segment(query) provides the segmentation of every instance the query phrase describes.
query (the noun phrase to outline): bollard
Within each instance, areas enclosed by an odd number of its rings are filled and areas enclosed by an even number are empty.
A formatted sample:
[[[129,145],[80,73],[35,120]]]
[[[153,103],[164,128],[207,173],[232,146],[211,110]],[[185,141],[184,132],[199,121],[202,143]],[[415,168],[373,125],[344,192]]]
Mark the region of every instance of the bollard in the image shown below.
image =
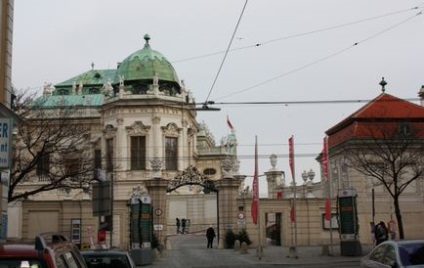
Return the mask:
[[[248,248],[247,244],[246,242],[242,242],[241,244],[240,253],[243,254],[247,254],[248,252],[247,248]]]
[[[165,250],[171,250],[172,249],[171,244],[168,238],[165,238]]]
[[[224,249],[224,239],[222,238],[220,238],[219,241],[218,249]]]
[[[153,259],[155,261],[159,259],[160,255],[160,253],[158,249],[156,248],[155,247],[152,251]]]
[[[237,239],[234,244],[234,249],[235,251],[239,251],[241,246],[240,243],[239,239],[238,241]]]

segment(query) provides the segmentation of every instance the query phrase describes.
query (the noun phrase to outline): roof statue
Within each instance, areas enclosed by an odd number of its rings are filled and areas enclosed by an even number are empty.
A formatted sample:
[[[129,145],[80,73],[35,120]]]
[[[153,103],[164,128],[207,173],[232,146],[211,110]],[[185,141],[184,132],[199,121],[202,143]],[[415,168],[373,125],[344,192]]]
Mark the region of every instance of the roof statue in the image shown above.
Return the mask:
[[[55,89],[55,87],[51,84],[53,83],[46,83],[45,81],[43,88],[43,96],[48,96],[52,95],[52,93]]]
[[[109,81],[103,84],[102,93],[106,96],[112,96],[113,94],[113,87],[111,82],[109,79]]]

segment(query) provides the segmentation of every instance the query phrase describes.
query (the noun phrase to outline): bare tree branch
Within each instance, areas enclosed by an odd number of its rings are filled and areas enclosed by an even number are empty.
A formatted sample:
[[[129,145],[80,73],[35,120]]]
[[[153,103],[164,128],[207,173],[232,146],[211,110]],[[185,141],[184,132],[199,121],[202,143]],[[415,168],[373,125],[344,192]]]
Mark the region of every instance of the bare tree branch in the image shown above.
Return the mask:
[[[424,142],[421,137],[420,133],[421,129],[413,129],[413,124],[406,122],[393,121],[381,122],[377,123],[373,122],[368,123],[362,131],[364,132],[363,138],[357,138],[353,139],[344,145],[344,152],[348,159],[350,167],[356,170],[371,180],[375,180],[385,188],[388,194],[392,197],[399,229],[400,238],[404,239],[404,233],[399,201],[401,195],[405,190],[409,186],[415,181],[424,177],[424,168],[423,164],[424,150]]]
[[[23,123],[18,126],[14,141],[14,153],[12,157],[13,166],[11,172],[11,178],[9,187],[8,202],[24,199],[42,192],[60,189],[81,189],[86,190],[93,178],[93,154],[90,142],[91,133],[90,125],[82,120],[75,120],[76,109],[72,106],[62,107],[44,107],[46,99],[42,97],[34,101],[29,100],[19,96],[15,110],[24,118]],[[31,184],[23,192],[21,186]]]

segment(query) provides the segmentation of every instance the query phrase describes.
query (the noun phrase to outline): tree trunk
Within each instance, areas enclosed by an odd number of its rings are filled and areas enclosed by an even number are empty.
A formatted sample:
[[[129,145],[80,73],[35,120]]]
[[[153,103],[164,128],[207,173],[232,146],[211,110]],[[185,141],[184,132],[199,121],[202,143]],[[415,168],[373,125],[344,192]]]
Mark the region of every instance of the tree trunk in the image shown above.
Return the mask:
[[[399,205],[399,196],[395,195],[393,199],[394,200],[393,202],[395,210],[395,212],[397,223],[399,234],[399,239],[404,239],[404,233],[403,226],[402,217]]]

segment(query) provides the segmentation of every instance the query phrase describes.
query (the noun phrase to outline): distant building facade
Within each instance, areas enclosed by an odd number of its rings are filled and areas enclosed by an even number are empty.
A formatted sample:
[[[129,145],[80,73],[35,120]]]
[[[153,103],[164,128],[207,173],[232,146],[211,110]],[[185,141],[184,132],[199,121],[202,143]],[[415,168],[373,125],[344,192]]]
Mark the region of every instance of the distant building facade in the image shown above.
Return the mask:
[[[11,78],[12,74],[12,53],[13,31],[13,20],[14,0],[3,0],[0,5],[0,120],[1,128],[3,131],[0,140],[0,170],[1,174],[0,195],[0,211],[1,215],[0,224],[0,240],[2,240],[6,237],[7,231],[7,220],[8,188],[10,176],[10,157],[12,146],[13,125],[21,120],[11,111],[13,99]]]

